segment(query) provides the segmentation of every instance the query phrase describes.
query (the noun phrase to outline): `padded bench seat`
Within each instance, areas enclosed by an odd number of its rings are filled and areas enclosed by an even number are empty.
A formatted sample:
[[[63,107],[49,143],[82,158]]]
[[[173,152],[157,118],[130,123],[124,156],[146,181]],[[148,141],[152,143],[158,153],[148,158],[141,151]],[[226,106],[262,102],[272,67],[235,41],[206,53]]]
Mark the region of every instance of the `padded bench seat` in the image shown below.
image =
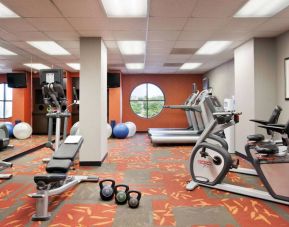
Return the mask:
[[[65,159],[63,160],[68,159],[72,161],[73,161],[75,157],[79,151],[81,147],[84,140],[82,137],[79,142],[80,143],[65,143],[61,144],[61,146],[55,151],[53,155],[53,159],[60,159],[58,160]]]
[[[72,166],[72,161],[69,159],[62,159],[64,160],[58,159],[51,159],[48,163],[46,167],[46,171],[49,173],[66,173],[69,171],[71,164]]]
[[[279,150],[278,146],[277,146],[274,144],[266,144],[268,145],[256,146],[256,148],[255,148],[258,153],[263,154],[275,154],[279,152]]]
[[[43,183],[48,184],[58,182],[66,179],[66,175],[64,174],[49,174],[45,175],[38,175],[34,176],[34,181],[36,184],[41,181],[41,182],[45,182]]]
[[[259,142],[265,139],[264,135],[260,134],[255,134],[247,136],[247,138],[250,142],[251,141]]]

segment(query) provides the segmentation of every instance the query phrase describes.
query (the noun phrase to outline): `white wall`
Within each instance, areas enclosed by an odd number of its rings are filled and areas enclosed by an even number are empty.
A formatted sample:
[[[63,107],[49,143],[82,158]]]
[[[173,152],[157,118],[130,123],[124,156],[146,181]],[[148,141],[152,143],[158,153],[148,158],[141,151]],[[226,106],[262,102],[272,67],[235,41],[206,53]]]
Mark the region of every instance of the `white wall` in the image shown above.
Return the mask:
[[[247,135],[254,133],[255,129],[254,124],[248,124],[249,120],[255,117],[255,97],[254,63],[254,40],[251,40],[236,49],[234,53],[235,65],[235,94],[236,110],[242,112],[240,122],[236,125],[235,136],[235,146],[237,151],[242,152],[245,144]]]
[[[288,57],[289,57],[289,32],[286,32],[286,33],[279,36],[276,41],[277,45],[277,58],[276,56],[277,62],[277,81],[276,79],[277,87],[277,104],[281,106],[283,110],[280,116],[280,118],[279,122],[286,123],[289,119],[289,101],[285,101],[285,85],[284,64],[284,59]]]
[[[225,98],[230,98],[234,95],[235,91],[235,84],[234,79],[235,81],[234,70],[234,60],[231,60],[227,62],[208,72],[203,76],[209,78],[209,86],[213,88],[213,94],[217,96],[222,104]]]

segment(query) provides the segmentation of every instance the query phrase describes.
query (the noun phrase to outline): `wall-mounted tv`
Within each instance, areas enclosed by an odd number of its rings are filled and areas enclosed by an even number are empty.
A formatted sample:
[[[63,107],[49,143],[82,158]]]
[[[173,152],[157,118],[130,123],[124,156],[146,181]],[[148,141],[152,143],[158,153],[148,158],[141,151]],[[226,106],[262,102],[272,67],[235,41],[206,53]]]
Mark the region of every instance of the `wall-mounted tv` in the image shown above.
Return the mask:
[[[209,88],[209,80],[206,76],[205,79],[204,77],[202,82],[203,88],[203,90],[208,90]]]
[[[7,73],[7,81],[8,87],[13,88],[25,88],[27,87],[26,78],[26,73]]]
[[[114,73],[108,72],[107,75],[107,88],[115,88],[120,87],[120,73]]]

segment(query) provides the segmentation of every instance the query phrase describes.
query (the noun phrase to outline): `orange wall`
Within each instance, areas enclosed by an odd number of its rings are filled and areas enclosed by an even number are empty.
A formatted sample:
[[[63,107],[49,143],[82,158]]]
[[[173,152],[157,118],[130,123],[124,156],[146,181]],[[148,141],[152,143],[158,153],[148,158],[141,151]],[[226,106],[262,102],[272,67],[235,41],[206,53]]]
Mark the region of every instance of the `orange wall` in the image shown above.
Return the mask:
[[[5,119],[0,119],[1,122],[8,121],[13,122],[13,124],[15,120],[20,120],[26,122],[30,124],[32,123],[32,117],[31,112],[32,114],[32,107],[31,109],[32,104],[31,93],[32,82],[31,75],[27,73],[27,88],[14,88],[13,91],[13,113],[11,118]],[[6,81],[6,75],[0,75],[0,83],[5,83]]]
[[[147,131],[148,128],[153,127],[187,127],[188,125],[185,113],[181,110],[177,110],[163,109],[161,113],[155,117],[149,119],[145,119],[138,116],[132,111],[130,105],[129,101],[132,90],[137,86],[143,83],[152,83],[160,87],[160,89],[164,92],[165,98],[165,105],[183,104],[186,99],[192,92],[192,84],[196,82],[198,90],[201,90],[202,86],[202,75],[173,74],[169,75],[159,74],[135,74],[137,75],[130,74],[124,75],[123,73],[122,77],[123,113],[123,122],[131,121],[135,123],[138,131]]]

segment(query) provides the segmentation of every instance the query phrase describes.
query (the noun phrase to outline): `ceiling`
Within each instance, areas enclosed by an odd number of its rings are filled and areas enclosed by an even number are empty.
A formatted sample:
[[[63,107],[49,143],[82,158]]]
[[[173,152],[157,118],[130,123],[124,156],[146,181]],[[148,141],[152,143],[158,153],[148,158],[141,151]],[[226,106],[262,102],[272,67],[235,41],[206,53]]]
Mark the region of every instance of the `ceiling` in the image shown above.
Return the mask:
[[[119,69],[126,73],[131,73],[125,67],[125,63],[140,62],[145,62],[145,68],[140,73],[185,73],[178,69],[179,65],[186,62],[199,62],[203,63],[199,69],[184,72],[187,73],[203,73],[227,61],[233,57],[233,49],[253,37],[274,37],[289,30],[289,7],[285,9],[273,17],[269,18],[236,18],[232,17],[247,0],[149,0],[149,18],[108,18],[104,11],[100,0],[0,0],[3,3],[22,18],[0,19],[0,46],[17,53],[17,56],[0,56],[0,72],[6,72],[15,69],[26,69],[22,64],[33,62],[41,63],[56,67],[61,67],[69,71],[74,71],[65,63],[79,62],[80,53],[79,48],[79,37],[102,37],[108,49],[108,65],[110,69]],[[229,40],[233,42],[229,49],[217,55],[207,56],[194,55],[192,51],[180,50],[170,54],[173,48],[190,48],[197,49],[209,40]],[[29,45],[25,41],[37,41],[54,40],[72,54],[68,56],[50,56]],[[122,56],[116,42],[121,40],[146,40],[146,54],[142,56]]]

